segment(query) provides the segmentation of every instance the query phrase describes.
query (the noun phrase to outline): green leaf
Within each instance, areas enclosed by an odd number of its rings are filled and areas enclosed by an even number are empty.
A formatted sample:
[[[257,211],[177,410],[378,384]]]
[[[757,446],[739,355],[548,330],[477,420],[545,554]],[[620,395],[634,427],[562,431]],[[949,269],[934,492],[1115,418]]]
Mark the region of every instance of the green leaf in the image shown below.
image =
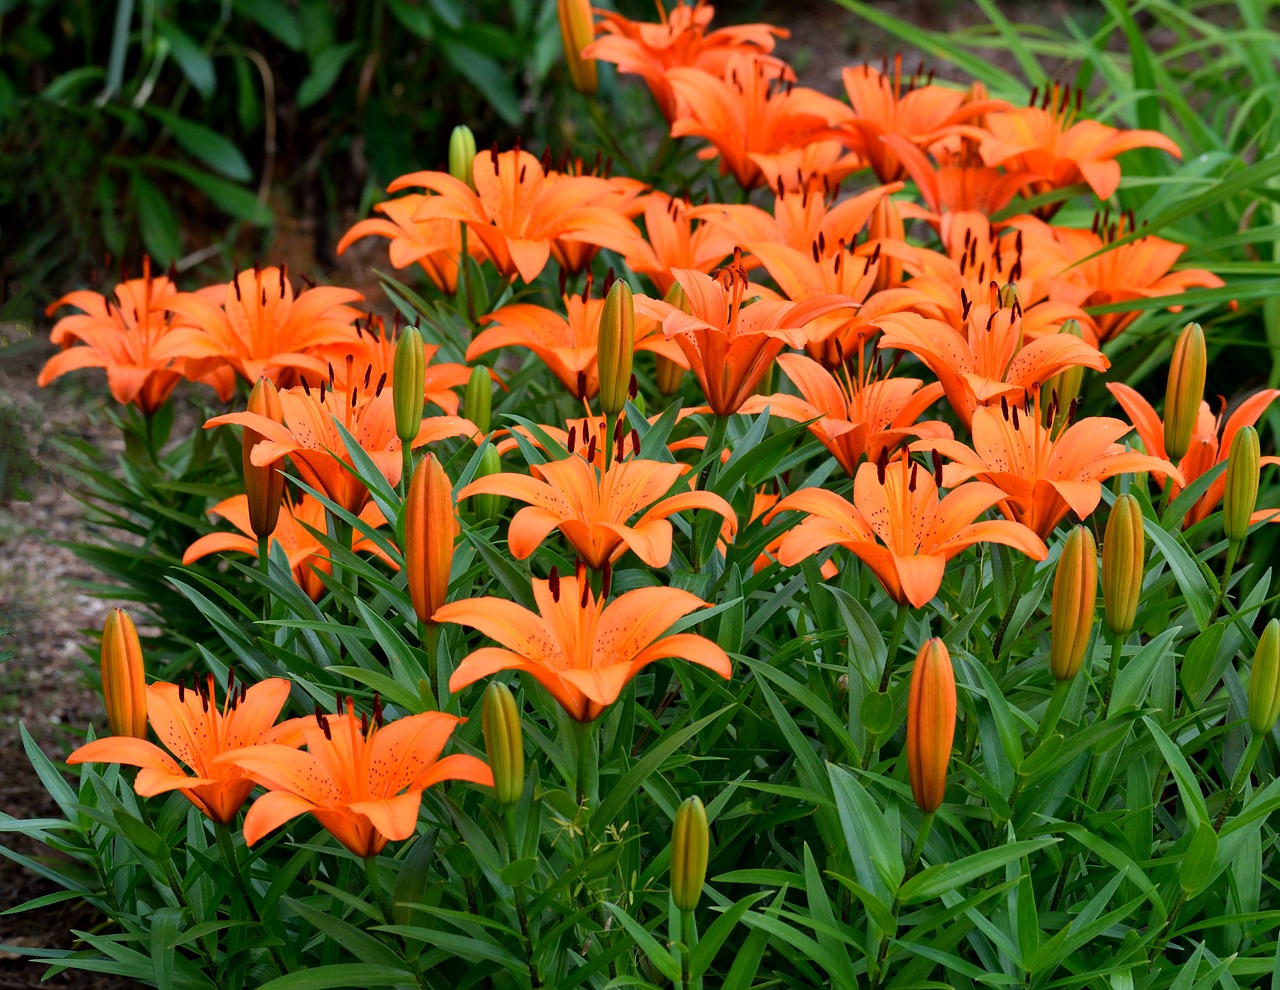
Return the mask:
[[[170,172],[179,176],[206,195],[220,209],[231,216],[261,226],[269,225],[274,218],[266,204],[259,203],[256,194],[243,187],[200,170],[168,159],[149,157],[140,160],[140,164]]]
[[[497,114],[509,125],[515,127],[521,123],[523,116],[514,86],[498,62],[481,52],[458,40],[454,37],[440,45],[440,51],[455,70],[482,94]]]
[[[503,883],[512,887],[526,883],[534,876],[538,867],[538,857],[526,857],[512,862],[502,869],[499,875]]]
[[[171,54],[181,70],[193,87],[203,98],[208,99],[213,95],[216,87],[216,77],[212,58],[185,33],[171,18],[159,18],[156,22],[156,32],[169,42]]]
[[[416,985],[415,976],[404,968],[364,963],[343,963],[330,965],[314,966],[302,971],[279,977],[261,985],[258,990],[348,990],[352,987],[400,987]]]
[[[252,177],[252,171],[247,161],[236,145],[229,139],[204,125],[153,106],[148,106],[145,111],[157,119],[172,132],[179,145],[202,164],[238,183],[248,182]]]
[[[1184,804],[1191,827],[1198,827],[1200,823],[1210,819],[1205,801],[1196,777],[1182,752],[1159,725],[1148,716],[1143,716],[1142,720],[1147,726],[1171,770]]]
[[[877,898],[887,901],[892,899],[892,887],[897,885],[905,870],[897,836],[890,830],[884,814],[858,779],[846,769],[829,763],[827,770],[836,805],[838,817],[859,882]]]
[[[726,910],[715,920],[701,936],[691,955],[690,964],[691,977],[698,978],[707,971],[719,950],[748,909],[765,897],[769,896],[769,892],[761,891],[744,897]]]
[[[180,909],[171,907],[163,907],[154,912],[150,917],[151,935],[150,953],[155,969],[155,979],[158,990],[171,990],[174,985],[174,965],[176,954],[175,949],[182,923],[182,913]]]
[[[606,902],[604,906],[614,915],[635,941],[637,945],[663,976],[674,982],[680,980],[681,970],[680,962],[668,951],[637,921],[621,908],[614,904]]]
[[[360,44],[354,41],[329,46],[318,52],[312,60],[309,72],[300,85],[297,94],[297,102],[299,109],[305,109],[315,104],[327,94],[335,83],[344,65],[360,49]]]
[[[898,892],[898,901],[904,904],[919,903],[958,889],[969,881],[1061,841],[1056,837],[1044,837],[1037,839],[1012,842],[998,848],[981,851],[952,863],[930,866],[903,883]]]
[[[156,267],[162,270],[181,256],[181,242],[177,220],[167,200],[156,186],[139,172],[133,171],[130,180],[131,189],[138,212],[138,220],[144,246],[151,256]]]
[[[298,51],[303,48],[304,40],[301,24],[297,14],[281,0],[233,0],[233,6],[238,13],[261,26],[291,50]]]
[[[1183,857],[1179,869],[1179,885],[1188,894],[1195,894],[1206,886],[1212,877],[1218,850],[1218,835],[1210,821],[1201,820]]]
[[[1180,531],[1171,533],[1159,526],[1148,526],[1145,531],[1169,566],[1189,608],[1198,628],[1202,630],[1208,626],[1214,595],[1194,558],[1185,545],[1185,540]]]

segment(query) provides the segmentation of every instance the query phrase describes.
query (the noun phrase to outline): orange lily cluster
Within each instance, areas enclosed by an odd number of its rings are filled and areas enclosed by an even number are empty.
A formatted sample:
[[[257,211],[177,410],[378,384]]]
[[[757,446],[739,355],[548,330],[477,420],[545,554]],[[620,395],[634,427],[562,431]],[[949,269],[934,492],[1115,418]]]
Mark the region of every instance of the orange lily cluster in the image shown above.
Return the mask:
[[[352,698],[340,699],[339,713],[276,722],[292,688],[287,680],[272,677],[247,688],[231,675],[222,705],[217,702],[213,675],[197,679],[194,687],[160,682],[147,686],[147,719],[164,747],[143,739],[126,736],[105,737],[85,744],[69,755],[68,763],[117,763],[141,768],[134,786],[145,797],[178,790],[215,823],[231,824],[256,785],[267,789],[251,806],[243,824],[246,843],[252,845],[284,822],[311,812],[345,847],[358,856],[373,856],[391,840],[407,839],[416,829],[422,792],[431,785],[454,779],[492,787],[492,776],[486,763],[465,753],[440,757],[459,719],[436,711],[410,715],[384,725],[380,700],[374,695],[373,718],[355,715]]]

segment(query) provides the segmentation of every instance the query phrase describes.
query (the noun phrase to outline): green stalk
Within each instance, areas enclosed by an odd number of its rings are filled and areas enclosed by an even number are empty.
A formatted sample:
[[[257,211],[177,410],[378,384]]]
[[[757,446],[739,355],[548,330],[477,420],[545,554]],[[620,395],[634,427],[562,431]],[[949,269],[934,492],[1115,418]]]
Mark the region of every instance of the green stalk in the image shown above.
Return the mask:
[[[1063,710],[1072,685],[1072,680],[1055,680],[1054,688],[1049,702],[1035,738],[1037,745],[1050,736],[1055,729]]]
[[[1242,757],[1220,810],[1214,821],[1213,826],[1215,833],[1220,831],[1229,813],[1252,770],[1266,737],[1260,734],[1253,734],[1250,739],[1246,752]]]
[[[398,488],[402,499],[407,498],[407,491],[413,467],[413,454],[412,447],[408,444],[402,442],[402,475]]]
[[[917,836],[908,861],[904,875],[904,882],[913,875],[920,861],[925,845],[933,827],[936,812],[930,811],[923,814]]]
[[[263,928],[271,928],[258,910],[254,894],[241,872],[229,825],[215,821],[214,826],[216,842],[225,864],[243,898],[254,921]],[[277,946],[273,945],[268,949],[281,975],[291,973],[291,968],[281,956]]]
[[[577,802],[580,807],[584,805],[588,796],[587,785],[591,773],[593,757],[596,757],[595,742],[591,724],[574,721],[577,764],[575,780],[575,790]]]
[[[679,915],[679,923],[680,927],[679,940],[684,946],[681,956],[681,990],[695,990],[701,986],[701,980],[694,980],[691,975],[690,968],[692,953],[697,944],[698,938],[693,910],[680,910]]]
[[[894,625],[888,645],[883,672],[878,691],[883,694],[887,691],[896,657],[904,630],[910,606],[904,603],[898,603]]]
[[[264,579],[269,577],[270,536],[258,536],[258,558],[260,569]],[[269,588],[264,586],[263,620],[269,620],[272,606],[271,594]]]
[[[993,664],[999,667],[1000,657],[1004,639],[1014,611],[1022,596],[1026,582],[1034,565],[1034,560],[1027,556],[1020,567],[1016,576],[1015,585],[1008,605],[993,640]]]
[[[697,490],[706,490],[710,482],[718,473],[720,462],[720,453],[723,449],[730,416],[715,415],[704,454],[711,458],[700,474],[697,485]],[[696,573],[701,570],[701,516],[707,514],[695,512],[691,524],[690,562],[692,571]]]
[[[532,987],[537,988],[542,986],[534,960],[534,950],[527,913],[523,883],[512,884],[513,901],[525,951],[528,972]],[[504,806],[504,816],[508,845],[508,864],[515,862],[518,858],[516,847],[515,806]]]
[[[1229,543],[1221,580],[1219,593],[1216,599],[1209,618],[1209,625],[1215,621],[1223,605],[1227,592],[1228,583],[1234,568],[1240,548],[1240,542],[1233,541]]]
[[[1118,634],[1112,633],[1111,653],[1107,678],[1104,689],[1101,706],[1101,716],[1105,717],[1113,691],[1125,638]]]

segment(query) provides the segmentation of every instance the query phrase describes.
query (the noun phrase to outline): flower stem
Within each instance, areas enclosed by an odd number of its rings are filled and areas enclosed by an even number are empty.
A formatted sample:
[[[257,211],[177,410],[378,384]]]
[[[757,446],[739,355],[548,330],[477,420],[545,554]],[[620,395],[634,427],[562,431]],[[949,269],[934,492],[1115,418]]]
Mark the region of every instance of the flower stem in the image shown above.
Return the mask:
[[[539,988],[542,984],[535,965],[533,944],[528,920],[523,883],[514,883],[512,887],[513,901],[525,951],[528,972],[532,987]],[[512,863],[519,859],[516,846],[515,805],[504,806],[504,817],[508,846],[508,863]]]
[[[917,836],[908,861],[904,875],[904,882],[913,875],[920,861],[927,839],[931,833],[936,813],[931,811],[923,814]]]
[[[679,915],[679,922],[680,926],[679,941],[684,945],[681,954],[681,990],[693,990],[695,984],[691,974],[690,967],[692,953],[697,944],[697,933],[694,912],[690,910],[680,910]]]
[[[264,579],[269,578],[270,564],[270,535],[258,536],[258,558],[260,569]],[[270,620],[272,602],[269,588],[264,585],[263,620]]]
[[[588,785],[592,770],[592,761],[596,755],[594,737],[591,724],[574,721],[577,762],[575,780],[575,789],[577,802],[580,807],[584,805],[588,797]]]
[[[712,426],[704,452],[704,456],[711,458],[701,472],[698,479],[696,490],[704,491],[718,473],[721,452],[724,447],[730,416],[715,415]],[[702,562],[701,533],[701,516],[709,513],[695,513],[691,525],[690,563],[692,571],[696,573],[700,571]]]
[[[1223,605],[1227,592],[1229,580],[1235,565],[1241,544],[1237,540],[1229,543],[1220,584],[1220,590],[1213,607],[1209,619],[1209,625],[1215,621]]]
[[[1261,750],[1265,737],[1260,734],[1254,734],[1250,739],[1246,752],[1242,757],[1220,810],[1214,821],[1213,826],[1215,832],[1219,832],[1245,783]]]
[[[254,894],[240,868],[229,826],[224,823],[214,822],[216,842],[225,864],[244,900],[251,916],[259,926],[270,927],[258,909]],[[284,975],[290,972],[291,968],[281,955],[277,946],[269,945],[269,952],[279,972]]]
[[[1124,637],[1113,633],[1112,637],[1111,652],[1107,678],[1102,698],[1100,716],[1105,717],[1113,691],[1124,643]]]
[[[909,610],[909,606],[905,603],[898,603],[894,625],[887,648],[885,661],[879,688],[879,692],[883,694],[887,691],[896,657],[904,630]]]
[[[1034,560],[1030,557],[1026,557],[1019,569],[1008,605],[993,640],[993,664],[999,667],[1003,641],[1015,609],[1022,596],[1026,582],[1034,565]]]

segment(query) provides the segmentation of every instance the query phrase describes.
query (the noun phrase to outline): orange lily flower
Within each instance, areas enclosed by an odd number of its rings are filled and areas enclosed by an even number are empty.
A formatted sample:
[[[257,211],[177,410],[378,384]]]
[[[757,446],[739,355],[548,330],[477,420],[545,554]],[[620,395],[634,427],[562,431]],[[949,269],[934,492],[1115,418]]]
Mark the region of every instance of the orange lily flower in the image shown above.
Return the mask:
[[[1000,304],[998,287],[992,282],[986,304],[967,303],[964,310],[967,333],[962,334],[948,324],[911,313],[887,314],[880,319],[880,349],[894,348],[915,354],[938,378],[955,413],[967,427],[978,408],[1000,401],[1022,404],[1027,395],[1067,367],[1082,366],[1104,372],[1111,363],[1100,351],[1074,335],[1062,333],[1044,336],[1024,345],[1021,306],[1015,301],[1006,307]]]
[[[776,38],[789,37],[788,30],[766,24],[742,24],[707,32],[715,9],[701,0],[691,5],[680,0],[669,12],[659,1],[660,24],[633,21],[613,11],[598,9],[597,40],[582,51],[585,57],[616,64],[619,72],[639,75],[645,80],[668,124],[677,119],[678,99],[665,74],[670,70],[682,66],[698,68],[718,76],[722,74],[729,56],[744,51],[765,59],[779,71],[794,77],[786,63],[767,54],[773,50]]]
[[[384,380],[390,384],[393,380],[394,357],[400,334],[388,332],[381,317],[369,316],[363,329],[359,320],[355,325],[356,335],[353,341],[321,348],[317,353],[334,371],[331,388],[338,393],[349,395],[355,390],[358,402],[371,401],[375,394],[377,383]],[[431,363],[440,345],[426,344],[424,349],[424,398],[451,415],[457,414],[460,404],[459,397],[453,389],[467,385],[472,369],[457,363]]]
[[[918,379],[879,377],[866,367],[860,350],[858,378],[852,379],[845,368],[843,380],[809,357],[784,353],[777,358],[781,368],[801,392],[802,398],[781,393],[768,396],[753,396],[742,408],[742,413],[753,414],[769,409],[772,413],[797,422],[810,422],[809,430],[833,455],[851,478],[864,457],[874,463],[908,437],[951,437],[951,428],[939,421],[915,422],[925,409],[943,395],[943,386],[936,382],[923,387]]]
[[[1108,250],[1096,257],[1088,257],[1134,229],[1133,214],[1124,214],[1113,224],[1105,213],[1102,218],[1095,217],[1093,230],[1054,228],[1053,235],[1065,249],[1067,256],[1063,271],[1050,288],[1052,299],[1080,306],[1092,306],[1177,294],[1194,287],[1213,288],[1225,285],[1221,278],[1204,269],[1170,270],[1185,250],[1185,246],[1151,235]],[[1141,310],[1103,314],[1093,317],[1101,343],[1112,339],[1138,318]],[[1182,307],[1169,305],[1170,311],[1176,312]]]
[[[807,189],[815,193],[834,189],[850,175],[862,168],[865,164],[861,156],[848,150],[841,140],[812,140],[801,147],[788,148],[773,152],[753,152],[750,157],[763,174],[763,185],[783,193],[796,193]]]
[[[218,761],[221,754],[247,746],[270,742],[284,750],[302,743],[296,720],[274,725],[291,691],[288,680],[271,678],[247,688],[232,681],[221,709],[213,696],[214,680],[212,674],[196,680],[192,690],[182,684],[154,683],[147,687],[147,720],[166,749],[146,740],[129,737],[104,737],[81,746],[68,757],[67,763],[117,763],[141,768],[134,785],[139,796],[147,797],[178,790],[208,818],[223,825],[232,822],[255,784],[239,767]]]
[[[1022,169],[1035,175],[1046,188],[1061,188],[1079,181],[1085,182],[1100,199],[1107,199],[1117,190],[1121,177],[1121,167],[1114,157],[1128,150],[1143,147],[1159,148],[1180,159],[1182,153],[1176,143],[1159,132],[1143,130],[1119,130],[1091,119],[1079,119],[1083,95],[1069,86],[1055,85],[1045,89],[1040,107],[1035,106],[1037,93],[1033,89],[1030,107],[986,114],[987,133],[981,139],[980,152],[987,165]]]
[[[1114,418],[1088,417],[1057,432],[1041,424],[1038,392],[1033,410],[1003,401],[1000,409],[981,407],[974,411],[971,425],[973,449],[956,440],[924,440],[912,448],[932,448],[956,462],[947,469],[947,480],[961,481],[973,477],[997,486],[1007,495],[1000,508],[1008,518],[1024,523],[1042,538],[1046,538],[1071,509],[1082,521],[1094,511],[1101,497],[1101,481],[1122,473],[1150,471],[1171,472],[1181,485],[1182,474],[1165,459],[1126,449],[1116,441],[1132,430],[1128,424]],[[1052,425],[1057,418],[1052,402],[1045,419]]]
[[[265,376],[279,386],[293,370],[322,374],[325,364],[311,352],[320,346],[350,339],[353,335],[352,323],[361,315],[348,304],[365,298],[357,291],[335,287],[312,287],[295,296],[284,267],[255,268],[239,273],[225,288],[220,306],[202,293],[180,293],[164,301],[163,308],[177,315],[181,323],[166,337],[161,349],[166,356],[221,359],[251,383]]]
[[[675,282],[671,272],[673,268],[685,268],[709,273],[733,252],[734,242],[725,232],[701,220],[695,229],[695,214],[687,199],[678,199],[655,190],[646,197],[644,212],[646,236],[637,242],[625,259],[627,266],[636,272],[648,276],[660,294],[665,294]]]
[[[611,209],[632,221],[643,212],[644,199],[649,190],[647,183],[629,177],[608,175],[613,163],[606,162],[602,174],[598,153],[596,164],[589,170],[580,158],[566,162],[563,170],[553,171],[549,168],[550,158],[549,152],[544,152],[542,161],[549,186],[560,180],[572,180],[581,175],[601,175],[612,185],[612,190],[601,194],[590,203],[594,207]],[[550,249],[552,257],[568,275],[587,271],[602,245],[569,234],[552,239]],[[632,227],[632,248],[637,237]]]
[[[904,270],[913,275],[910,286],[926,295],[945,321],[964,334],[966,327],[965,300],[986,298],[992,281],[1016,285],[1023,332],[1028,340],[1057,333],[1067,319],[1077,319],[1089,343],[1096,343],[1096,329],[1092,319],[1076,304],[1050,296],[1063,270],[1072,263],[1065,250],[1054,238],[1053,227],[1033,217],[1018,217],[1003,230],[997,230],[985,215],[973,211],[944,213],[938,225],[944,252],[909,247],[889,241],[884,249],[901,258]],[[926,307],[916,307],[924,315],[930,315]]]
[[[801,510],[810,514],[786,534],[778,550],[778,560],[788,567],[832,545],[845,546],[871,569],[894,602],[923,608],[939,591],[947,561],[967,547],[983,541],[1008,545],[1039,561],[1047,557],[1047,548],[1039,537],[1022,524],[1005,520],[974,521],[976,517],[1004,499],[1007,494],[994,485],[977,482],[957,486],[940,500],[938,492],[941,463],[935,459],[935,473],[920,470],[920,465],[903,458],[890,462],[885,448],[877,463],[865,462],[854,477],[853,503],[829,490],[805,488],[784,497],[766,517],[767,521],[788,510]]]
[[[248,810],[244,824],[245,842],[251,846],[277,827],[309,811],[354,856],[376,856],[390,840],[408,839],[416,829],[423,791],[429,786],[451,779],[492,786],[491,768],[478,758],[461,753],[439,758],[453,731],[463,719],[440,712],[420,712],[383,725],[380,705],[375,697],[374,719],[356,716],[352,699],[346,698],[346,713],[298,720],[307,750],[269,744],[252,746],[224,754],[217,762],[240,769],[268,789]]]
[[[482,151],[475,156],[473,167],[474,189],[445,172],[425,171],[398,177],[387,189],[392,192],[411,186],[422,186],[438,194],[421,201],[413,220],[460,220],[484,246],[494,265],[505,276],[517,275],[527,283],[533,281],[547,265],[555,240],[578,240],[626,253],[639,235],[632,223],[611,199],[617,196],[618,188],[610,179],[588,175],[549,177],[537,157],[518,149],[506,152]]]
[[[399,483],[402,467],[401,444],[395,430],[392,390],[379,381],[372,397],[361,403],[359,385],[348,394],[321,385],[318,393],[304,382],[303,386],[279,392],[284,418],[283,424],[253,413],[241,412],[213,417],[205,423],[205,429],[225,423],[251,427],[266,438],[253,449],[252,462],[259,467],[289,455],[302,481],[351,513],[359,513],[371,496],[364,484],[352,472],[353,465],[336,424],[341,423],[363,448],[392,486]],[[479,437],[479,430],[468,420],[453,415],[427,418],[410,446],[415,447],[448,437]]]
[[[597,599],[583,576],[559,578],[553,570],[550,581],[533,580],[533,591],[538,613],[509,601],[493,598],[468,599],[447,604],[435,613],[434,620],[467,626],[500,643],[500,647],[480,647],[461,661],[449,680],[451,693],[506,668],[524,671],[536,679],[576,722],[588,723],[600,716],[644,666],[663,658],[683,659],[707,668],[727,679],[731,676],[730,660],[723,650],[707,638],[687,633],[661,635],[678,619],[709,604],[687,591],[665,587],[646,587],[627,592],[605,605],[604,597]]]
[[[842,77],[854,114],[843,125],[848,132],[851,146],[868,161],[882,183],[902,178],[904,169],[892,146],[883,139],[888,135],[897,135],[916,147],[927,148],[942,138],[962,131],[956,126],[996,109],[1008,107],[1003,101],[970,100],[967,91],[950,89],[932,84],[932,73],[922,82],[918,74],[903,79],[900,56],[895,56],[892,71],[886,62],[881,72],[869,65],[845,68]]]
[[[795,86],[773,61],[746,54],[731,55],[720,76],[697,68],[674,68],[665,74],[683,109],[671,125],[672,137],[699,136],[714,146],[699,153],[702,158],[720,157],[720,174],[732,173],[743,189],[755,188],[765,177],[753,155],[776,153],[828,135],[831,125],[849,116],[847,106],[815,90]]]
[[[682,491],[667,495],[690,469],[689,465],[618,456],[603,470],[590,463],[596,454],[594,437],[582,457],[572,453],[567,457],[529,466],[533,477],[506,472],[477,479],[459,491],[458,500],[481,494],[509,497],[529,504],[512,518],[508,534],[508,548],[516,559],[526,559],[554,528],[560,530],[589,567],[599,569],[631,549],[650,567],[666,567],[671,555],[673,530],[668,516],[691,509],[706,509],[722,515],[736,532],[737,518],[727,501],[708,491]],[[629,521],[642,512],[636,523]]]
[[[934,148],[932,163],[919,147],[898,134],[886,134],[881,139],[898,159],[901,170],[915,182],[928,209],[923,210],[910,203],[901,204],[904,215],[922,217],[937,229],[946,213],[970,212],[989,217],[1003,209],[1035,179],[1034,175],[1021,171],[1003,172],[998,168],[983,164],[972,140],[964,140],[959,152]]]
[[[36,382],[42,387],[68,372],[84,368],[104,368],[113,398],[122,405],[135,404],[145,415],[152,415],[169,397],[178,382],[185,377],[211,385],[224,402],[230,398],[234,389],[234,376],[219,364],[209,367],[209,362],[177,359],[165,353],[160,345],[174,330],[173,318],[155,310],[178,294],[175,286],[166,276],[151,276],[150,259],[143,257],[143,278],[123,280],[114,290],[114,301],[94,292],[82,290],[68,293],[45,309],[48,317],[64,306],[74,306],[82,312],[60,318],[51,331],[50,340],[64,348],[44,365]]]
[[[805,341],[804,327],[813,320],[835,310],[850,307],[850,299],[825,294],[796,303],[766,300],[743,306],[744,300],[759,290],[751,284],[739,260],[710,277],[694,270],[678,269],[672,272],[687,294],[688,314],[660,300],[636,296],[636,313],[661,319],[665,335],[677,342],[704,391],[713,413],[725,417],[737,411],[759,384],[783,346],[801,347]]]
[[[600,322],[605,298],[590,298],[591,282],[589,278],[582,295],[563,295],[566,316],[534,303],[516,303],[505,306],[483,317],[482,322],[494,324],[477,334],[468,347],[465,358],[472,362],[480,355],[503,347],[518,346],[531,349],[578,399],[592,399],[599,391],[597,352]],[[638,319],[635,328],[635,350],[655,352],[684,364],[684,359],[677,344],[664,338],[654,320]]]
[[[328,551],[308,528],[326,532],[326,510],[321,502],[304,493],[297,503],[284,502],[270,541],[280,543],[285,552],[296,583],[316,602],[323,596],[326,589],[317,572],[332,573]],[[225,499],[208,510],[208,514],[221,516],[241,533],[216,532],[197,538],[184,554],[182,562],[185,566],[212,553],[232,551],[258,555],[258,542],[251,528],[246,494]],[[357,532],[352,547],[355,552],[371,552],[393,567],[397,565],[376,544]],[[375,504],[369,503],[359,512],[359,518],[374,527],[382,526],[387,521]]]
[[[1189,485],[1207,471],[1226,460],[1236,433],[1242,428],[1253,425],[1280,395],[1280,389],[1263,389],[1246,398],[1227,419],[1223,429],[1221,415],[1214,417],[1207,402],[1202,401],[1188,451],[1177,464],[1184,481],[1175,481],[1170,492],[1170,500],[1176,497],[1185,485]],[[1134,389],[1121,383],[1108,383],[1107,387],[1128,415],[1146,450],[1153,455],[1167,460],[1162,420],[1148,402]],[[1215,479],[1187,513],[1183,522],[1184,528],[1208,518],[1222,500],[1226,482],[1224,474]],[[1273,517],[1276,510],[1259,510],[1250,521]],[[1280,463],[1280,457],[1268,456],[1260,458],[1261,465]],[[1165,473],[1152,471],[1157,483],[1163,486],[1166,480]]]
[[[416,262],[436,287],[450,295],[456,293],[461,247],[461,224],[456,220],[414,220],[415,215],[422,202],[429,198],[427,194],[412,193],[405,196],[375,204],[374,209],[386,218],[369,218],[359,221],[342,236],[335,250],[340,256],[356,241],[371,235],[389,239],[389,261],[398,270]],[[487,260],[483,242],[473,237],[468,244],[469,255],[479,262]]]
[[[539,423],[541,429],[564,450],[574,452],[599,469],[604,468],[606,432],[609,428],[604,415],[585,415],[567,421],[565,428]],[[523,425],[515,425],[508,431],[509,435],[495,443],[498,453],[504,457],[520,446],[515,437],[516,433],[525,438],[536,448],[546,449],[538,437]],[[634,431],[624,437],[614,422],[613,449],[619,461],[629,454],[639,456],[639,434]],[[690,436],[668,442],[667,449],[674,454],[684,450],[703,450],[707,441],[706,436]],[[677,418],[677,423],[700,412],[706,413],[706,408],[681,408]],[[648,418],[651,425],[660,419],[661,412]],[[550,451],[557,457],[561,451]]]

